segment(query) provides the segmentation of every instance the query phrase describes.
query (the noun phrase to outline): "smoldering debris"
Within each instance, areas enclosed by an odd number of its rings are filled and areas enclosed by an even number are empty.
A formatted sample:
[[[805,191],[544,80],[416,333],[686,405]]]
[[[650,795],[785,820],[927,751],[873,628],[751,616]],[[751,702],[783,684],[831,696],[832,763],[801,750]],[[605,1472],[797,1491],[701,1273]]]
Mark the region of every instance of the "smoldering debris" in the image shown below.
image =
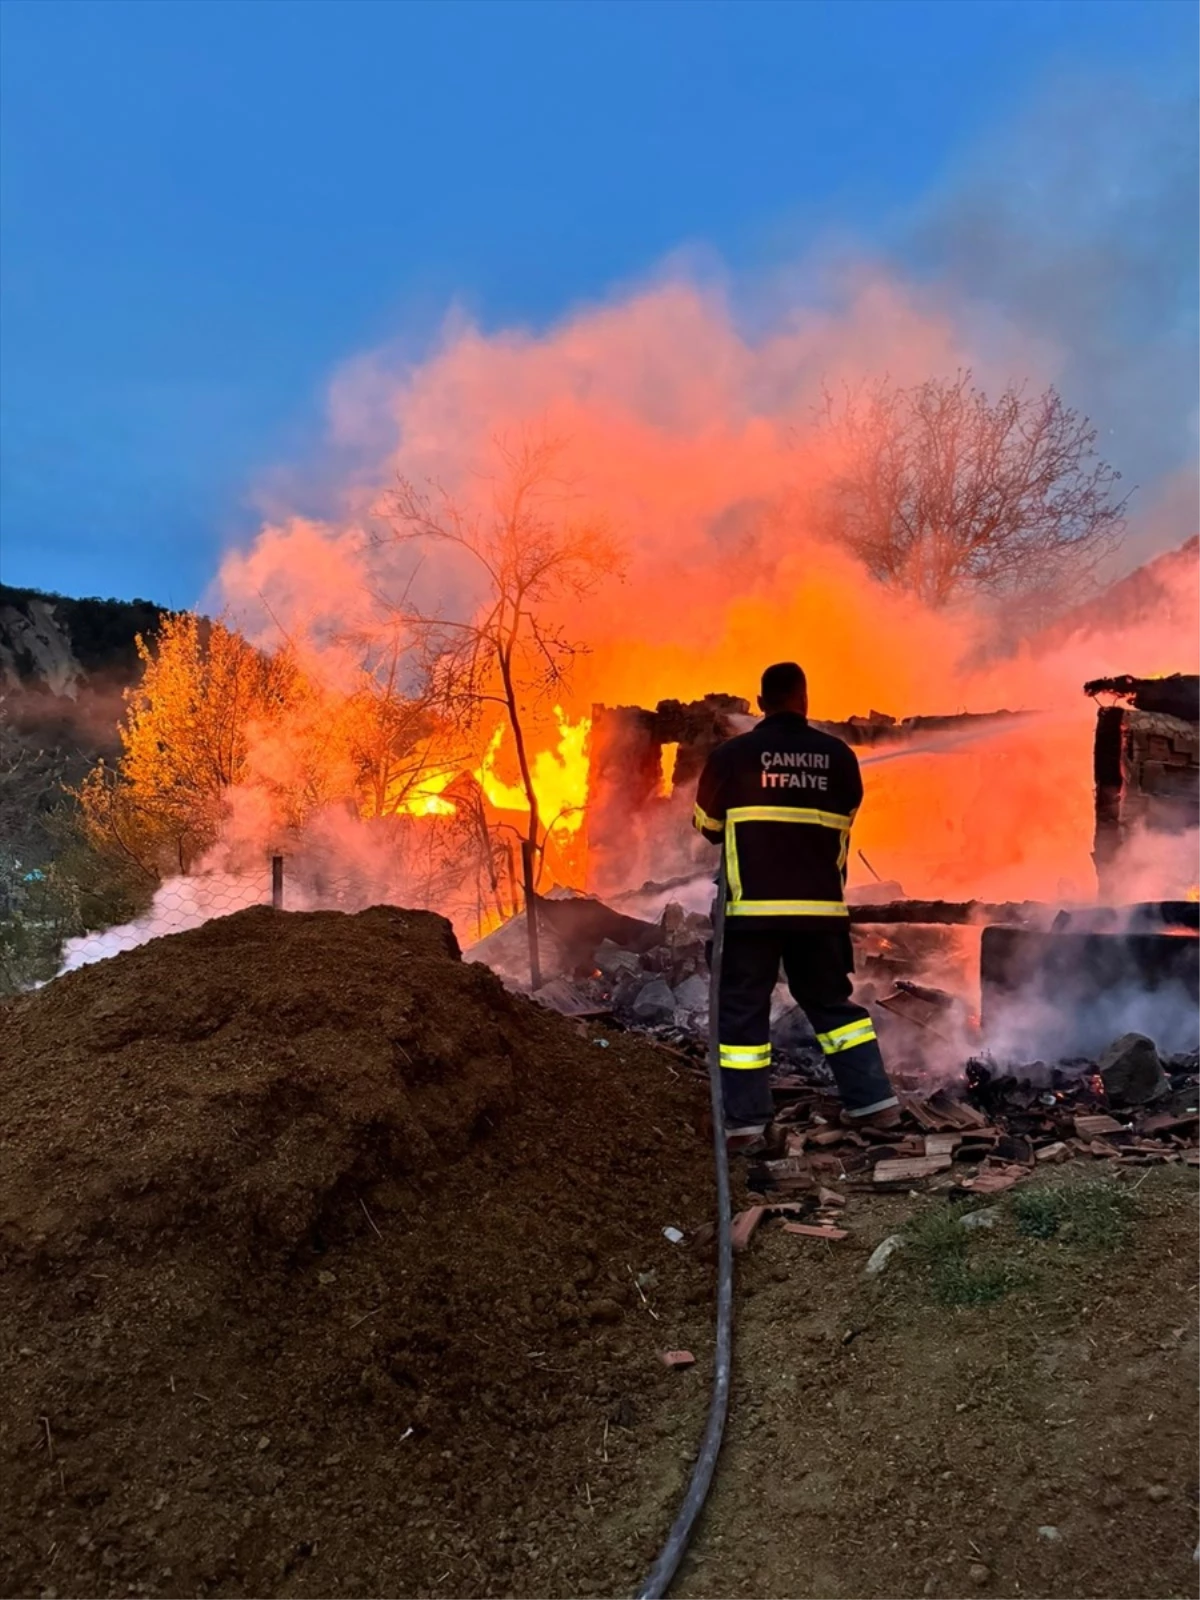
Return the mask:
[[[981,946],[981,1011],[984,1034],[1008,1055],[1086,1056],[1095,1059],[1113,1038],[1128,1031],[1149,1034],[1167,1051],[1190,1051],[1200,1046],[1200,941],[1184,933],[1040,931],[994,925],[983,930]]]
[[[1007,1127],[1014,1117],[1024,1125],[1035,1102],[1044,1110],[1067,1103],[1092,1112],[1116,1106],[1175,1105],[1181,1095],[1194,1110],[1198,1033],[1195,980],[1200,942],[1190,934],[1195,906],[1160,903],[1115,911],[1116,931],[1093,908],[1076,913],[1033,902],[1019,907],[947,906],[947,922],[925,921],[939,908],[900,900],[886,905],[851,908],[856,997],[872,1010],[891,1075],[904,1096],[908,1114],[924,1132],[963,1128],[965,1119]],[[629,909],[662,905],[655,919],[627,914],[591,897],[561,892],[536,904],[543,963],[548,979],[533,997],[546,1007],[582,1021],[601,1021],[646,1035],[699,1075],[705,1071],[709,1009],[710,916],[669,897],[684,891],[693,907],[713,891],[710,877],[650,885],[621,899]],[[770,1008],[775,1088],[781,1103],[830,1095],[833,1080],[806,1017],[781,982]],[[528,991],[528,938],[523,916],[506,924],[468,952],[468,959],[487,960],[512,988]],[[982,929],[984,1004],[980,1007],[974,969],[980,961],[980,929],[962,925],[992,910],[1025,917],[1025,925]],[[1065,1131],[1052,1120],[1042,1129],[1051,1144]],[[889,920],[862,923],[862,914]]]
[[[627,954],[632,965],[640,969],[642,960],[667,939],[666,926],[620,913],[595,897],[562,890],[534,900],[541,968],[549,980],[574,980],[577,985],[595,974],[598,951],[607,949]],[[528,989],[530,976],[527,912],[518,913],[468,949],[465,958],[491,966],[512,988]],[[580,991],[579,999],[603,1000],[608,998]],[[564,993],[561,981],[553,993]],[[544,990],[537,996],[546,1002]]]
[[[1162,1060],[1149,1040],[1122,1040],[1114,1045],[1113,1060],[1137,1056],[1161,1075],[1161,1092],[1149,1103],[1129,1104],[1112,1094],[1106,1080],[1086,1063],[1032,1064],[1042,1070],[1040,1083],[1019,1071],[1005,1072],[983,1058],[972,1059],[956,1085],[935,1089],[898,1085],[903,1118],[896,1129],[856,1129],[843,1124],[835,1096],[794,1070],[775,1073],[776,1118],[760,1156],[747,1170],[747,1188],[764,1199],[768,1211],[797,1203],[816,1213],[816,1221],[843,1220],[821,1206],[844,1203],[856,1191],[936,1189],[953,1202],[999,1193],[1027,1180],[1041,1167],[1075,1159],[1108,1164],[1116,1168],[1200,1163],[1200,1058],[1196,1054]]]

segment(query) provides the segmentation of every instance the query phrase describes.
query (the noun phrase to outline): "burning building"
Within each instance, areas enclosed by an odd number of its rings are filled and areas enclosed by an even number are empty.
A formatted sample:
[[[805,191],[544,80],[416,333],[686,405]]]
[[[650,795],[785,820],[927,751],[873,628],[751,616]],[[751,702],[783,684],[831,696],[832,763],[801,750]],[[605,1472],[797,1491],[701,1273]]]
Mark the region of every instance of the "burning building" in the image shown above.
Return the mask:
[[[1102,900],[1119,895],[1124,866],[1134,840],[1147,835],[1177,839],[1200,826],[1200,676],[1178,674],[1153,680],[1126,676],[1094,680],[1084,685],[1087,695],[1112,697],[1098,712],[1094,746],[1095,816],[1094,860]]]
[[[1167,878],[1138,880],[1155,899],[1130,906],[1129,853],[1162,838],[1173,844],[1194,838],[1197,816],[1196,678],[1112,679],[1087,684],[1089,694],[1111,694],[1121,702],[1101,709],[1095,743],[1098,883],[1073,896],[1005,902],[978,897],[912,901],[899,882],[862,882],[848,893],[860,956],[860,986],[901,1024],[900,1056],[941,1044],[952,1013],[956,1048],[982,1037],[961,1019],[982,1011],[986,1037],[1005,1051],[1053,1057],[1092,1056],[1114,1035],[1133,1025],[1160,1038],[1167,1049],[1193,1049],[1198,982],[1194,908],[1171,897],[1182,892]],[[636,1021],[688,1025],[702,996],[695,990],[713,869],[711,851],[688,827],[697,778],[707,756],[721,742],[754,725],[747,700],[712,692],[696,702],[592,708],[586,844],[587,891],[623,907],[618,915],[593,900],[542,902],[538,921],[555,949],[571,951],[562,973],[584,982],[583,990],[555,990],[548,1003],[605,1009],[607,994]],[[947,758],[1015,748],[1052,759],[1057,729],[1029,723],[1037,714],[1004,711],[897,719],[872,709],[866,716],[817,724],[858,750],[863,765],[895,762],[922,772],[932,794],[941,783]],[[927,986],[931,972],[960,991],[961,1005]],[[1162,873],[1178,869],[1170,854],[1158,855]],[[1070,746],[1083,777],[1087,753]],[[1115,757],[1115,782],[1103,763]]]
[[[696,702],[660,701],[653,710],[634,706],[592,707],[587,816],[587,889],[600,895],[620,892],[638,881],[665,880],[702,869],[712,852],[690,827],[696,783],[707,756],[719,743],[755,725],[747,699],[713,692]],[[873,709],[866,714],[839,721],[813,719],[813,725],[845,741],[867,760],[950,751],[983,735],[1013,730],[1028,714],[1008,711],[915,716],[901,720]]]

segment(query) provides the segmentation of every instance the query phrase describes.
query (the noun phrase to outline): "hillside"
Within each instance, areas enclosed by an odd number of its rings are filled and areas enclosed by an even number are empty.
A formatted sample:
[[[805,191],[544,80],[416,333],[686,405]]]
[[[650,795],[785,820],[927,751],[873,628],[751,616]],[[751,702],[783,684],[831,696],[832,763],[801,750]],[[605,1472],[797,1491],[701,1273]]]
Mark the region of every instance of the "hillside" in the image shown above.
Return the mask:
[[[4,868],[39,866],[54,852],[43,823],[61,800],[63,786],[77,783],[100,756],[115,753],[124,692],[140,675],[135,641],[139,633],[153,633],[165,612],[146,600],[78,599],[0,584],[0,862]]]
[[[53,948],[53,925],[65,914],[73,928],[78,908],[47,902],[41,874],[62,848],[62,832],[56,821],[70,805],[63,790],[78,783],[100,756],[114,756],[119,746],[117,731],[125,691],[138,678],[137,634],[154,632],[165,612],[146,600],[78,599],[0,584],[0,990],[17,986],[29,976],[28,962],[45,937]]]
[[[75,599],[0,584],[0,850],[14,849],[13,826],[26,825],[22,853],[39,859],[44,849],[36,840],[38,817],[57,802],[63,783],[75,783],[99,756],[115,752],[124,692],[139,676],[136,637],[154,632],[165,612],[148,600]]]
[[[0,585],[0,680],[7,695],[15,689],[75,701],[83,688],[94,688],[98,680],[122,689],[137,676],[136,636],[155,631],[164,609],[144,599],[122,600],[91,597],[77,599],[31,589]]]

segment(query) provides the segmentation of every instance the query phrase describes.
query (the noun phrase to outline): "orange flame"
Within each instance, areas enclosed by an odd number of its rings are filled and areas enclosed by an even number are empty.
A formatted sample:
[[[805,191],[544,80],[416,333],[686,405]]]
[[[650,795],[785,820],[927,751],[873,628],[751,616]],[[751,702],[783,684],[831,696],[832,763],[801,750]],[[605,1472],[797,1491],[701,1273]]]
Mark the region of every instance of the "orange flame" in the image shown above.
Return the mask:
[[[444,797],[443,792],[452,782],[456,774],[452,771],[431,774],[422,779],[420,783],[406,795],[396,808],[400,812],[416,816],[454,815],[457,809],[453,801]]]
[[[669,742],[662,745],[660,774],[658,788],[658,797],[669,799],[674,792],[674,782],[675,764],[680,744],[676,742]]]
[[[553,709],[559,736],[555,747],[536,750],[531,761],[531,775],[543,826],[551,830],[559,828],[568,833],[578,832],[582,825],[588,795],[588,771],[587,742],[592,722],[586,717],[572,722],[558,705]],[[489,740],[482,762],[473,772],[490,805],[497,811],[529,812],[528,800],[522,784],[505,782],[497,773],[497,763],[506,741],[507,726],[500,722]]]

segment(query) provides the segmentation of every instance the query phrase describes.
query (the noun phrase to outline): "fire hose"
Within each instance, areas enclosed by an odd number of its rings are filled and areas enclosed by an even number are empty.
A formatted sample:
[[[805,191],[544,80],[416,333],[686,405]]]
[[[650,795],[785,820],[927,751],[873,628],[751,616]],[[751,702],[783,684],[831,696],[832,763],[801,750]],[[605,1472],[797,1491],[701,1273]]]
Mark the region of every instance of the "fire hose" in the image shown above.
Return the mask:
[[[713,937],[710,974],[708,1059],[717,1196],[717,1283],[715,1361],[710,1406],[701,1445],[683,1501],[649,1576],[638,1590],[638,1600],[662,1600],[670,1586],[689,1543],[697,1519],[705,1503],[714,1474],[727,1415],[731,1380],[733,1288],[730,1175],[726,1147],[719,1044],[719,996],[725,929],[727,889],[725,858],[722,852],[713,922]]]

